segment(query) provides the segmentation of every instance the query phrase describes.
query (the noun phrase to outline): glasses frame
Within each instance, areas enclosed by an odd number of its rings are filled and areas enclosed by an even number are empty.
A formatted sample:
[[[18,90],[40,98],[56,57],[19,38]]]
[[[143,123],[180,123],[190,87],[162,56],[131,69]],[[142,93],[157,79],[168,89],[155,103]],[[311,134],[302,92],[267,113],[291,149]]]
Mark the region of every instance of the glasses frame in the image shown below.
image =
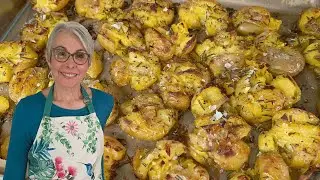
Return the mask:
[[[59,62],[63,63],[68,61],[71,55],[72,57],[72,59],[75,64],[79,65],[83,65],[87,63],[90,57],[90,54],[89,54],[83,50],[77,50],[76,52],[72,53],[72,54],[67,51],[65,47],[61,46],[56,46],[58,47],[52,48],[51,52],[50,61],[54,55],[54,53],[53,52],[59,48],[63,48],[64,50],[68,55],[68,57],[63,61],[59,60],[55,58],[54,59]],[[85,53],[88,57],[85,62],[81,64],[82,63],[77,63],[75,60],[74,55],[79,52],[80,51],[81,51]]]

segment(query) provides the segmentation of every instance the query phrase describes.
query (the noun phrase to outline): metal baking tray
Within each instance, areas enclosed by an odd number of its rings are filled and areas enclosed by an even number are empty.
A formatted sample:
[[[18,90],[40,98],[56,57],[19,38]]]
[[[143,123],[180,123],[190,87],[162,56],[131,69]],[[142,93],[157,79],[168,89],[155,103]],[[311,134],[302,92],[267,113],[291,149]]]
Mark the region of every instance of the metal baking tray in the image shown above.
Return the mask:
[[[302,10],[309,7],[320,7],[320,0],[217,0],[225,7],[237,9],[244,6],[261,6],[266,8],[273,13],[274,16],[283,21],[281,32],[284,33],[289,33],[290,29],[296,25],[296,22]],[[116,171],[116,175],[114,179],[119,180],[133,180],[138,179],[134,176],[130,162],[130,161],[136,149],[145,147],[150,148],[154,147],[155,143],[147,141],[141,141],[129,136],[121,130],[116,123],[105,128],[105,134],[114,136],[127,147],[127,156],[124,160],[120,162]],[[304,70],[297,76],[295,78],[302,91],[301,101],[295,106],[314,113],[318,116],[317,107],[319,96],[320,79],[311,67],[306,66]],[[20,11],[7,29],[6,33],[0,34],[0,41],[6,41],[19,40],[19,34],[21,29],[25,23],[32,19],[33,12],[31,4],[28,2]],[[181,134],[193,131],[193,122],[194,118],[191,112],[186,112],[180,116],[179,122],[179,126],[171,131],[165,138],[170,139],[175,139],[183,141]],[[227,180],[227,172],[221,171],[212,168],[208,168],[212,180],[213,179]],[[254,142],[251,146],[254,156],[258,152],[257,147],[252,145],[256,144],[258,132],[254,130],[251,135]],[[110,57],[106,54],[104,57],[105,67],[109,66],[110,62]],[[122,88],[119,91],[122,97],[126,95],[126,90]],[[250,159],[249,166],[254,167],[254,158]],[[103,78],[108,79],[107,71],[104,71]],[[180,3],[184,0],[172,0],[176,3]]]

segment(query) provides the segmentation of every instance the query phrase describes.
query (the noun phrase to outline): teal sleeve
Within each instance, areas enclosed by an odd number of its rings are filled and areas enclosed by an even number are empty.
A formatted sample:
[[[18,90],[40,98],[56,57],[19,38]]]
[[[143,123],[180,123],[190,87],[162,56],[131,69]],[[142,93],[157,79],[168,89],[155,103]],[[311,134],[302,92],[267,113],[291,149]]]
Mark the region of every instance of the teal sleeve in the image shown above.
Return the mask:
[[[26,116],[27,112],[26,112],[29,108],[24,107],[24,103],[22,99],[16,107],[13,118],[12,125],[10,140],[9,146],[6,166],[4,176],[4,180],[21,180],[25,179],[26,170],[28,153],[32,143],[32,140],[29,135],[28,130],[28,124],[26,119],[28,119]]]

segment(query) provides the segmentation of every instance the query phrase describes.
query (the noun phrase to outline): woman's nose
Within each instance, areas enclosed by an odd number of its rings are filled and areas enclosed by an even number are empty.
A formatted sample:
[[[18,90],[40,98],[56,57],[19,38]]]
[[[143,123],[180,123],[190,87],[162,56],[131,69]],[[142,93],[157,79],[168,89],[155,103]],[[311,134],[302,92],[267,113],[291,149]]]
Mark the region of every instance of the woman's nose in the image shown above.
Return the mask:
[[[76,64],[74,61],[73,56],[70,56],[66,62],[65,62],[67,67],[69,68],[73,68],[77,65]]]

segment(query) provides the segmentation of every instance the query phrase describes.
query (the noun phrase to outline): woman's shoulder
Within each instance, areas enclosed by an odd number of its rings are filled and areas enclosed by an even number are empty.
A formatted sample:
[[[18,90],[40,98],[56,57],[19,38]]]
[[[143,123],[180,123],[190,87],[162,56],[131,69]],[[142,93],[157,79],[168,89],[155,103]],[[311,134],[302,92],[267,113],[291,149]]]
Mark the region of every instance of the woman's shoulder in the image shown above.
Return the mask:
[[[18,103],[17,106],[22,106],[26,108],[30,108],[34,109],[36,107],[40,107],[44,105],[45,103],[45,97],[42,93],[41,91],[35,94],[31,95],[30,95],[21,99]]]
[[[93,101],[95,101],[99,103],[103,103],[105,104],[106,102],[110,102],[112,105],[114,102],[114,97],[110,94],[100,90],[94,88],[90,88],[92,93],[92,97]]]

